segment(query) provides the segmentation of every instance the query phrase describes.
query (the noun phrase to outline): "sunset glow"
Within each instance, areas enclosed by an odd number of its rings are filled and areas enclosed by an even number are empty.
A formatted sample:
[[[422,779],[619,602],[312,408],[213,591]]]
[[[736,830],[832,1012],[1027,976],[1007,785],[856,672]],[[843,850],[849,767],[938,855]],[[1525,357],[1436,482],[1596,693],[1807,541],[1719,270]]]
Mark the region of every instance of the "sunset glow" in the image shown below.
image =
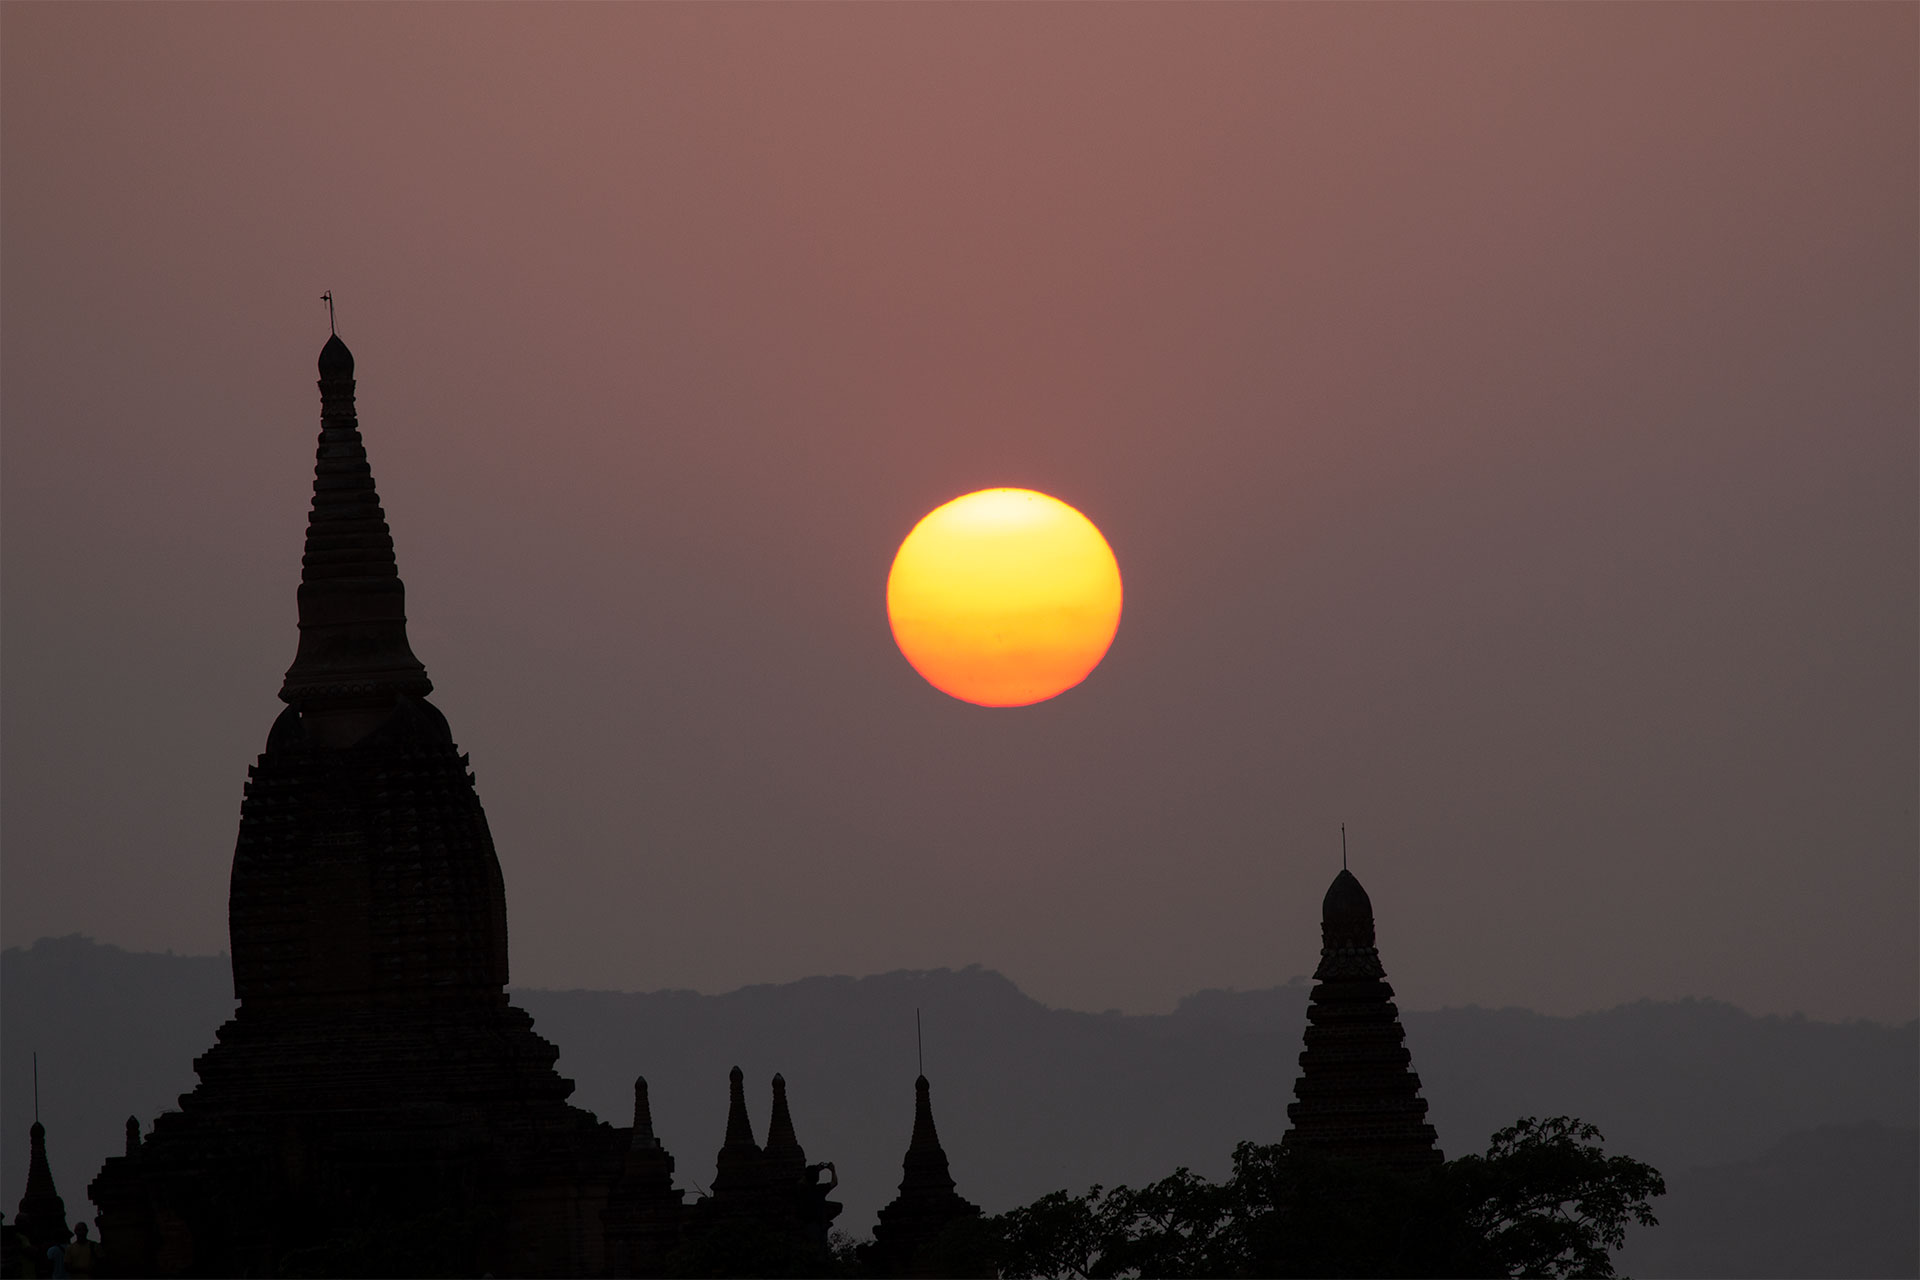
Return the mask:
[[[1068,504],[1033,490],[1004,488],[974,492],[937,508],[916,525],[898,550],[888,579],[887,608],[894,639],[909,662],[931,685],[956,698],[983,706],[1022,706],[1049,699],[1082,682],[1103,659],[1116,632],[1123,602],[1121,580],[1114,554],[1094,524]]]

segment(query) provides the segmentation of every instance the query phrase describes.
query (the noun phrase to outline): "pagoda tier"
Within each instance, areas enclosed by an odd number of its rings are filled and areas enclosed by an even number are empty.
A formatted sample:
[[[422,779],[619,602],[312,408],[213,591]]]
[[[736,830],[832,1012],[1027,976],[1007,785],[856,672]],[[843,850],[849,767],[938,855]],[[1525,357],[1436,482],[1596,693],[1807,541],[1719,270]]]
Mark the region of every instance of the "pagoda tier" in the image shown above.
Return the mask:
[[[1391,1168],[1413,1170],[1435,1166],[1443,1161],[1404,1039],[1404,1031],[1377,951],[1370,898],[1350,871],[1341,870],[1323,900],[1323,948],[1310,999],[1304,1049],[1283,1146]]]

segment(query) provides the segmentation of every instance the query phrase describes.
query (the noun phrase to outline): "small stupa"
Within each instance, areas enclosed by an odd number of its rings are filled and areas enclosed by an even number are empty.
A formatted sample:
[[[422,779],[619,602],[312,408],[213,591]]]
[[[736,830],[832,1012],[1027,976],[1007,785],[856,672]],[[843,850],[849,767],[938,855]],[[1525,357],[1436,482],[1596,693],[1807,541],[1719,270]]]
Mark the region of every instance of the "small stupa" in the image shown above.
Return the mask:
[[[923,1074],[915,1080],[915,1113],[911,1139],[903,1161],[903,1176],[896,1198],[880,1210],[874,1232],[874,1261],[881,1274],[927,1278],[943,1274],[946,1260],[934,1256],[931,1247],[954,1223],[980,1217],[980,1207],[959,1196],[933,1119],[928,1078]]]
[[[43,1259],[47,1249],[56,1246],[64,1247],[73,1237],[66,1215],[66,1207],[56,1187],[47,1156],[45,1127],[37,1118],[30,1127],[30,1160],[25,1192],[18,1206],[14,1225],[34,1259]]]

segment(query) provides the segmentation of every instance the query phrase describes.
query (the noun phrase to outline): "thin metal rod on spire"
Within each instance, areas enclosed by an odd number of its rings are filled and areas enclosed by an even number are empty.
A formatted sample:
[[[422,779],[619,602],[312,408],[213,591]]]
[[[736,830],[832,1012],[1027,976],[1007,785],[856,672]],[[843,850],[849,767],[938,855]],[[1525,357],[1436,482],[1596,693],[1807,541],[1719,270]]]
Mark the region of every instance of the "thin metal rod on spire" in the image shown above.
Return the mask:
[[[37,1051],[32,1053],[33,1073],[33,1084],[34,1114],[36,1123],[40,1122],[38,1091],[37,1062]]]
[[[1341,825],[1342,855],[1343,871],[1347,869],[1347,852],[1346,827],[1343,821]]]
[[[322,299],[328,305],[330,333],[337,335],[337,328],[335,324],[333,295],[328,291],[322,295]]]
[[[924,1077],[924,1048],[921,1023],[921,1010],[916,1006],[916,1045],[919,1070],[918,1074]]]

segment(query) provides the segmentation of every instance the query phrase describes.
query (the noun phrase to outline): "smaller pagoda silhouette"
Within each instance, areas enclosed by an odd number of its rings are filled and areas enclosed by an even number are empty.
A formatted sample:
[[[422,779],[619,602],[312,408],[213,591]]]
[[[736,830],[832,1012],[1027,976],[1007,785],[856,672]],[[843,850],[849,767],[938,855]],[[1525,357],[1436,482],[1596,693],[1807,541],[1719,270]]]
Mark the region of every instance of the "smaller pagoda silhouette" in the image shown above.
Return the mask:
[[[1422,1097],[1394,1000],[1376,945],[1374,915],[1369,897],[1354,874],[1343,867],[1323,898],[1321,957],[1310,998],[1304,1048],[1282,1147],[1308,1150],[1346,1160],[1411,1172],[1443,1163],[1434,1128],[1426,1120],[1428,1104]]]
[[[783,1076],[776,1074],[772,1082],[773,1100],[765,1148],[756,1143],[745,1103],[743,1074],[737,1066],[730,1071],[728,1121],[710,1193],[688,1207],[682,1250],[672,1262],[703,1271],[717,1266],[746,1274],[815,1274],[829,1259],[828,1233],[843,1206],[826,1198],[838,1184],[832,1163],[809,1164],[795,1133]]]
[[[35,1266],[35,1275],[45,1268],[47,1251],[55,1246],[64,1249],[74,1235],[67,1220],[65,1204],[56,1187],[47,1155],[45,1126],[36,1118],[30,1128],[30,1157],[26,1187],[11,1228],[17,1233],[16,1244],[24,1248],[27,1260]],[[8,1263],[10,1268],[20,1260],[9,1258]]]
[[[674,1160],[654,1133],[647,1081],[637,1076],[634,1087],[634,1114],[631,1137],[620,1177],[611,1189],[603,1216],[610,1275],[643,1277],[666,1275],[669,1257],[680,1241],[685,1193],[673,1186]]]
[[[872,1260],[877,1273],[907,1277],[930,1277],[945,1274],[953,1259],[939,1257],[934,1246],[955,1223],[978,1219],[980,1208],[957,1194],[946,1154],[940,1143],[931,1108],[929,1080],[923,1073],[915,1080],[915,1115],[911,1139],[903,1161],[903,1178],[896,1198],[880,1210],[873,1234]]]

